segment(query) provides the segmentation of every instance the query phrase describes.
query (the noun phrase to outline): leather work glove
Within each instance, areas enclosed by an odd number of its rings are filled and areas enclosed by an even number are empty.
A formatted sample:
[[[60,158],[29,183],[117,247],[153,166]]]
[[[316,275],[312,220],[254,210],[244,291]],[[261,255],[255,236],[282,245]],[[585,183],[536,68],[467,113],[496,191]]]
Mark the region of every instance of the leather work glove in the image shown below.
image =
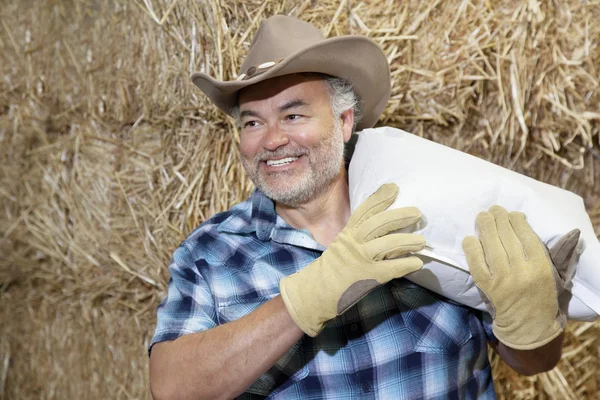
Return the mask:
[[[576,272],[576,265],[575,258],[580,254],[576,251],[580,236],[580,229],[574,229],[565,235],[553,246],[549,249],[550,257],[553,262],[558,274],[555,278],[559,292],[559,307],[563,314],[567,314],[569,302],[572,296],[569,290],[572,286],[571,282]]]
[[[472,277],[493,319],[493,330],[495,335],[502,343],[514,349],[529,350],[544,346],[562,333],[566,323],[566,317],[559,306],[558,297],[562,294],[565,282],[568,278],[567,271],[579,238],[579,230],[570,231],[549,252],[527,222],[524,214],[519,212],[508,212],[500,206],[491,206],[488,212],[479,213],[476,219],[479,240],[473,236],[467,236],[463,241],[463,247]],[[556,268],[552,260],[557,262]]]
[[[280,283],[281,295],[287,309],[296,324],[307,334],[313,337],[318,335],[328,321],[343,313],[376,287],[420,269],[423,265],[422,261],[414,256],[397,258],[411,252],[422,250],[426,244],[422,235],[402,233],[392,234],[388,233],[416,224],[422,216],[418,208],[410,207],[385,211],[395,200],[399,192],[398,186],[394,184],[384,184],[354,211],[345,227],[319,258],[298,272],[282,279]]]

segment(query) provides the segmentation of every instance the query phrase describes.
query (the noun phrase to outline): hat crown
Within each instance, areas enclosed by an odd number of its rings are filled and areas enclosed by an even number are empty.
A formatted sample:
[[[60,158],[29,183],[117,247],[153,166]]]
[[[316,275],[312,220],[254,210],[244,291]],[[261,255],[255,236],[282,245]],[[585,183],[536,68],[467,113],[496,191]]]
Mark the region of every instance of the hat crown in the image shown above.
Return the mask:
[[[306,48],[325,39],[320,30],[308,23],[292,17],[281,15],[275,15],[263,21],[258,29],[247,56],[241,67],[240,73],[245,73],[250,68],[258,66],[265,63],[271,62],[275,63],[298,51]]]

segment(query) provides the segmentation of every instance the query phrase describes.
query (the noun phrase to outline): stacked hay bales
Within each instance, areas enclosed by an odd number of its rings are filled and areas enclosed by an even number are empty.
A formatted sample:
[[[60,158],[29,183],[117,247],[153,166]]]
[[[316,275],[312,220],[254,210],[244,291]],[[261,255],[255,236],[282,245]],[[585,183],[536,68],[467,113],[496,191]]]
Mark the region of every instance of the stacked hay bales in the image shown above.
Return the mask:
[[[0,397],[10,399],[45,398],[149,398],[147,346],[155,324],[155,307],[165,294],[168,279],[167,266],[173,249],[199,222],[245,198],[253,187],[243,172],[236,153],[237,135],[231,121],[215,109],[189,81],[190,73],[201,69],[220,79],[233,79],[261,18],[284,12],[314,23],[330,36],[354,33],[370,36],[382,46],[392,66],[393,94],[380,124],[395,126],[479,156],[581,194],[600,234],[600,89],[597,66],[600,62],[600,3],[573,1],[556,2],[460,0],[423,2],[365,1],[262,1],[228,2],[181,0],[150,0],[103,2],[76,0],[41,2],[6,2],[0,9],[0,287]],[[600,323],[569,323],[563,360],[555,370],[532,378],[519,377],[494,356],[493,366],[499,398],[599,398]]]

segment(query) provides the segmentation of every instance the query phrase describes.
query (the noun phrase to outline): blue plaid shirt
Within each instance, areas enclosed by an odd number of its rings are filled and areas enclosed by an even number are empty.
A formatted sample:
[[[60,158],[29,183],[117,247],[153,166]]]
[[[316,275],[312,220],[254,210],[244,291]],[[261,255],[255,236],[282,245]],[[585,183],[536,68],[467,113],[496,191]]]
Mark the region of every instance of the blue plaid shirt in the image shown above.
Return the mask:
[[[345,313],[328,324],[321,334],[314,338],[305,336],[265,374],[256,381],[241,398],[319,399],[324,398],[346,399],[369,398],[394,399],[494,399],[495,395],[487,353],[487,340],[493,340],[490,323],[478,311],[461,306],[403,279],[397,279],[373,291]],[[231,210],[216,215],[198,227],[175,251],[169,270],[171,275],[167,296],[158,307],[158,323],[151,344],[206,330],[239,318],[253,311],[261,304],[279,294],[279,279],[298,271],[321,255],[325,249],[307,231],[294,229],[276,214],[272,200],[256,190],[248,200],[235,206]]]

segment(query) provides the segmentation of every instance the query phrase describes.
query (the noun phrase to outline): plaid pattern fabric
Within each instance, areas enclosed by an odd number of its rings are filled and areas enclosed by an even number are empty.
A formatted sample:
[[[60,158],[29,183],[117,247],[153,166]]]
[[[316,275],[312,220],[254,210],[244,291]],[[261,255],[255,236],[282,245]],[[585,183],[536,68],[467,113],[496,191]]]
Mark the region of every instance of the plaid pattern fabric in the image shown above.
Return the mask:
[[[403,279],[397,279],[372,292],[341,316],[329,323],[319,336],[312,338],[305,335],[265,374],[255,382],[241,398],[318,399],[322,398],[343,399],[369,398],[392,399],[494,399],[495,395],[487,353],[486,340],[494,340],[490,321],[483,319],[482,313],[454,303]],[[276,214],[273,202],[260,192],[256,190],[248,200],[237,205],[227,212],[216,215],[198,227],[175,251],[169,270],[171,275],[167,296],[158,307],[158,323],[150,347],[155,343],[175,339],[183,335],[206,330],[246,315],[271,298],[279,294],[279,279],[301,269],[320,255],[324,249],[307,231],[294,229]]]

